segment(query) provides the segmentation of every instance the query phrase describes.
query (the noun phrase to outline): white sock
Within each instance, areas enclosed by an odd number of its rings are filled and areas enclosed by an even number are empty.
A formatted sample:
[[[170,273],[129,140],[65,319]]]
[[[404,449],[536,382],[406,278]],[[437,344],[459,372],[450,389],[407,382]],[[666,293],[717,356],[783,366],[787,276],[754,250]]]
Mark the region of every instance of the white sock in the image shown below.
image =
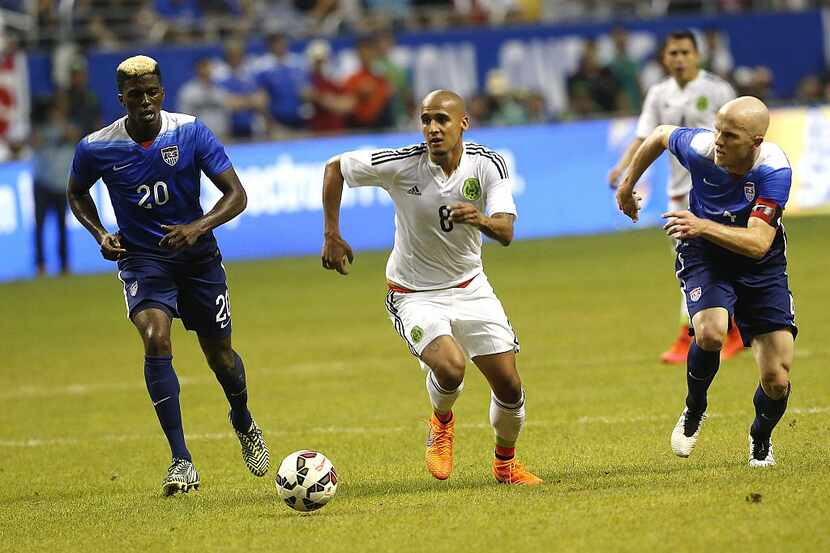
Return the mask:
[[[451,410],[456,400],[462,391],[464,386],[463,382],[454,390],[447,390],[441,387],[433,374],[432,370],[428,370],[426,377],[426,386],[431,403],[434,410],[440,413],[446,413]]]
[[[491,393],[490,412],[490,422],[495,434],[498,444],[508,447],[513,447],[516,442],[524,424],[525,418],[525,395],[523,389],[520,400],[516,403],[510,404],[505,403],[497,399],[495,395]]]

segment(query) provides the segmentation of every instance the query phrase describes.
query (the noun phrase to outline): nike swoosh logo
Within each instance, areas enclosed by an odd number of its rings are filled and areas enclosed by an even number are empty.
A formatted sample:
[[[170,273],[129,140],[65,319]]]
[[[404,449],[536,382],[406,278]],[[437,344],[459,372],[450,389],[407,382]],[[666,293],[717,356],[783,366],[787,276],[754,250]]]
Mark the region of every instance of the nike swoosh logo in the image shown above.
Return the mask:
[[[230,322],[230,320],[227,320],[221,324],[220,327],[221,328],[225,328]]]
[[[171,398],[173,396],[168,396],[158,401],[153,402],[153,405],[156,406]]]
[[[720,186],[717,184],[709,182],[705,177],[702,179],[704,183],[710,186]]]
[[[133,165],[135,163],[130,163],[121,166],[115,165],[113,167],[113,171],[117,172]]]

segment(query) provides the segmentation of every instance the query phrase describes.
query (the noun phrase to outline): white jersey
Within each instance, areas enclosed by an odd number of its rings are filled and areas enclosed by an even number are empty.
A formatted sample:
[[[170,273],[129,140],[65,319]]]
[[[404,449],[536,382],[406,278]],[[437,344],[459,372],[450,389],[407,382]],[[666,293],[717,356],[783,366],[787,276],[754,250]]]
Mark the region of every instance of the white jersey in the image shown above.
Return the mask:
[[[651,87],[646,96],[642,112],[639,118],[636,131],[636,137],[645,139],[658,125],[673,125],[681,127],[713,129],[716,112],[726,103],[736,97],[734,89],[728,82],[704,70],[700,70],[697,77],[681,88],[673,77],[669,77]],[[688,195],[692,187],[690,175],[674,156],[670,156],[671,170],[667,188],[668,197]]]
[[[426,143],[398,149],[352,151],[340,155],[341,171],[349,187],[366,186],[379,186],[387,190],[395,204],[395,241],[386,268],[386,279],[411,290],[434,290],[452,287],[467,281],[482,271],[481,248],[482,239],[479,229],[471,225],[454,223],[449,219],[449,205],[461,202],[472,204],[488,217],[496,213],[516,214],[506,163],[500,155],[482,146],[467,141],[457,169],[448,178],[440,166],[430,161]]]

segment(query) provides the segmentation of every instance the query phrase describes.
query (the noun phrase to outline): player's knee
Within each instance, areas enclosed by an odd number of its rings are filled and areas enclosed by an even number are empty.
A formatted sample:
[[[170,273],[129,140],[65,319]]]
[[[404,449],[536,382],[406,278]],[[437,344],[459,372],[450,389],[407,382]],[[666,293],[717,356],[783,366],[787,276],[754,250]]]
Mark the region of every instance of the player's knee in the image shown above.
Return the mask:
[[[222,373],[233,372],[235,369],[235,364],[232,350],[228,349],[229,350],[223,350],[207,352],[205,354],[207,362],[211,369],[215,373]]]
[[[777,400],[786,396],[789,389],[789,378],[788,371],[784,371],[783,367],[776,371],[764,372],[761,376],[761,385],[766,395],[772,399]]]
[[[153,325],[151,325],[142,330],[142,336],[145,347],[145,354],[153,356],[166,355],[170,355],[172,351],[170,336],[169,332]]]
[[[725,342],[726,338],[727,330],[716,324],[708,324],[704,322],[695,328],[695,339],[698,346],[704,350],[709,351],[719,351]]]
[[[522,383],[517,373],[494,386],[494,392],[497,398],[503,403],[512,404],[518,403],[522,397]]]
[[[432,371],[442,388],[449,390],[453,390],[459,387],[464,380],[465,368],[465,363],[462,355],[451,354],[433,364],[436,366],[431,367]]]

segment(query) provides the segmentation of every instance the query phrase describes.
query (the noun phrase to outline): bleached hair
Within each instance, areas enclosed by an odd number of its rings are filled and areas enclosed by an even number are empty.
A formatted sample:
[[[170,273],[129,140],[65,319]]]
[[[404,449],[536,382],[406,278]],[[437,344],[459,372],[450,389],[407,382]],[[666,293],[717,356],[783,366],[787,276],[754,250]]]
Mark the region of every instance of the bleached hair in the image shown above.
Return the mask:
[[[161,75],[158,62],[154,59],[148,56],[142,55],[138,55],[126,59],[119,64],[116,71],[118,90],[122,92],[124,83],[128,80],[148,74],[157,74],[161,80]]]

